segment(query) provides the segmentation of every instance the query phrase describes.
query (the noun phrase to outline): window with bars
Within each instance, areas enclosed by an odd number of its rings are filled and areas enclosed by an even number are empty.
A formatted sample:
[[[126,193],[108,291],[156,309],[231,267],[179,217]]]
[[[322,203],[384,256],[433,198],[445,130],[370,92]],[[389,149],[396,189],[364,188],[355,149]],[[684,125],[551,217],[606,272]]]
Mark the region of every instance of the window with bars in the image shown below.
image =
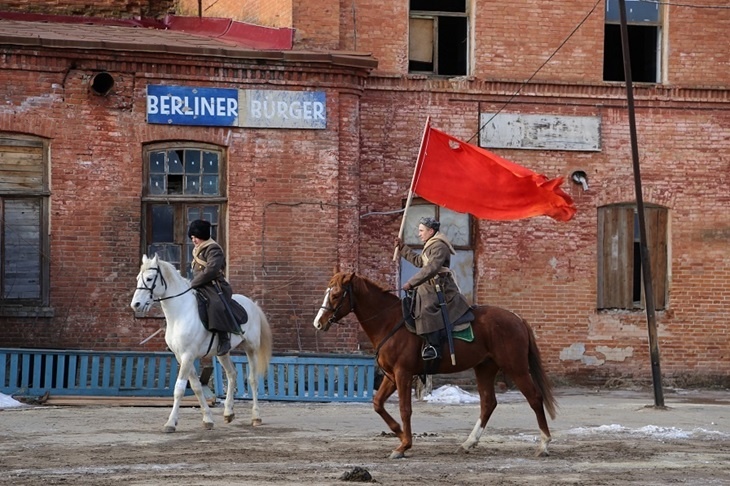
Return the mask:
[[[145,175],[143,205],[144,229],[142,246],[148,256],[157,255],[164,260],[173,263],[185,276],[192,277],[190,267],[193,245],[187,235],[189,224],[198,218],[211,222],[211,237],[224,246],[225,238],[223,224],[226,198],[225,191],[225,152],[221,148],[204,144],[169,143],[147,146],[144,151]]]

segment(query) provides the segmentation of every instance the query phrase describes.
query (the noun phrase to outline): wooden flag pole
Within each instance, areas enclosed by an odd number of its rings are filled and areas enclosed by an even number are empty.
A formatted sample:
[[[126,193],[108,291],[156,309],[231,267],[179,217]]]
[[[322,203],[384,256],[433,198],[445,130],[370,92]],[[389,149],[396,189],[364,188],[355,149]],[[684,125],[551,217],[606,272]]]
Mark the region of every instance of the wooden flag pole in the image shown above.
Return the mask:
[[[416,165],[413,174],[406,202],[403,213],[398,237],[402,239],[404,234],[404,228],[408,209],[411,204],[413,196],[413,187],[419,167],[419,163],[423,156],[425,141],[430,124],[430,116],[428,116],[426,122],[423,133]],[[397,261],[399,250],[397,244],[394,250],[393,261]]]

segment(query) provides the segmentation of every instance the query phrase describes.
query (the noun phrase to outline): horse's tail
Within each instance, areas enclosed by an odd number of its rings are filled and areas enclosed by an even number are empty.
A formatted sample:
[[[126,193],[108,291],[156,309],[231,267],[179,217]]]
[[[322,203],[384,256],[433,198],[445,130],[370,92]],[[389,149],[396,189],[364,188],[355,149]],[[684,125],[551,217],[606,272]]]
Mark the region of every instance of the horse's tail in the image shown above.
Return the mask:
[[[270,325],[266,316],[262,309],[255,303],[254,303],[259,315],[259,323],[260,327],[259,332],[259,344],[256,348],[255,355],[256,356],[254,373],[259,376],[263,376],[267,371],[272,355],[273,340]]]
[[[544,407],[549,414],[551,419],[555,420],[557,406],[557,402],[553,392],[553,386],[543,367],[540,351],[538,347],[534,333],[530,325],[523,319],[528,330],[529,340],[528,360],[530,372],[533,381],[542,394]]]

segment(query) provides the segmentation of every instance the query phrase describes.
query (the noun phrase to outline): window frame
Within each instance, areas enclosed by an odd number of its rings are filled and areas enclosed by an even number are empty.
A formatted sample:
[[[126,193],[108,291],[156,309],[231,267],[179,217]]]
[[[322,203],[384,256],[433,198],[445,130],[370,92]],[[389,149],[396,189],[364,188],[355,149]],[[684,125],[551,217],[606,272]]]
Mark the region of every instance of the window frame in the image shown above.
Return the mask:
[[[645,46],[638,42],[629,42],[632,77],[632,82],[638,83],[661,84],[664,79],[664,28],[666,24],[664,17],[666,11],[661,4],[656,3],[656,19],[642,17],[642,13],[638,11],[634,14],[627,4],[627,31],[629,38],[640,36],[640,29],[650,27],[655,29],[654,51],[652,54],[654,58],[653,80],[641,79],[636,74],[641,71],[635,68],[643,57],[647,56],[649,52]],[[620,28],[620,23],[617,0],[606,0],[605,5],[603,73],[602,77],[604,82],[625,82],[626,78],[623,66],[622,44],[619,42],[612,52],[611,59],[619,58],[620,77],[617,72],[617,79],[607,79],[607,68],[608,52],[607,45],[608,26],[614,26]],[[636,0],[638,4],[652,8],[650,4]],[[618,40],[622,39],[619,30]],[[638,56],[637,52],[642,52],[642,56]],[[616,10],[611,12],[612,7]],[[612,72],[617,68],[613,67]]]
[[[21,176],[16,172],[15,177],[4,177],[0,187],[0,256],[0,316],[52,317],[53,313],[50,303],[50,181],[50,141],[41,137],[0,132],[0,146],[9,148],[17,147],[19,155],[25,151],[39,152],[38,165],[32,167],[34,174],[26,173]],[[30,200],[38,202],[38,293],[37,297],[5,298],[6,287],[5,260],[8,256],[8,250],[5,246],[7,240],[5,211],[6,205],[9,200]],[[4,152],[12,153],[12,150],[2,150]],[[20,182],[19,177],[28,178]],[[4,171],[0,165],[0,175]]]
[[[181,141],[162,142],[145,144],[142,155],[143,165],[142,228],[140,246],[141,254],[148,254],[151,245],[158,243],[179,247],[180,262],[171,261],[182,274],[190,277],[190,257],[193,246],[187,235],[187,230],[192,219],[197,219],[205,207],[217,207],[217,221],[210,221],[213,225],[211,237],[215,239],[225,251],[227,210],[227,174],[228,156],[226,148],[215,144]],[[150,185],[150,153],[163,151],[168,152],[182,150],[199,150],[203,152],[213,152],[218,154],[218,195],[197,194],[151,194]],[[160,205],[173,205],[173,242],[156,242],[153,237],[153,208]],[[188,216],[197,209],[198,215],[194,217]]]
[[[409,5],[408,44],[408,74],[422,74],[436,76],[450,77],[469,76],[471,71],[471,27],[470,0],[464,0],[464,12],[445,11],[441,10],[431,9],[426,10],[413,8],[414,0],[410,0]],[[444,29],[439,28],[439,21],[443,18],[463,18],[465,21],[464,31],[466,44],[461,48],[454,48],[454,54],[457,56],[463,52],[464,60],[464,73],[445,73],[439,72],[441,68],[439,61],[440,41],[439,32]],[[412,19],[424,19],[432,21],[431,49],[432,63],[432,70],[416,69],[411,67],[412,59],[412,47],[413,42],[412,33]],[[455,45],[458,40],[451,41]]]

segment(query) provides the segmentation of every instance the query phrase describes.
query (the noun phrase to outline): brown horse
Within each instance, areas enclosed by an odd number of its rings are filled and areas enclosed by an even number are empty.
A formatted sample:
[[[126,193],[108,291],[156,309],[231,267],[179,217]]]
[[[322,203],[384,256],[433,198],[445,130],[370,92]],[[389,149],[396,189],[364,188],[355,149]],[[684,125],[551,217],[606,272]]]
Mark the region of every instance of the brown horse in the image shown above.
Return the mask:
[[[405,452],[412,447],[411,417],[412,413],[411,390],[413,376],[424,372],[424,364],[420,351],[423,340],[405,327],[400,299],[374,282],[354,273],[336,273],[329,283],[322,306],[314,321],[315,328],[326,331],[334,323],[353,311],[376,350],[376,360],[386,376],[373,398],[374,408],[400,440],[400,445],[391,453],[390,458],[403,458]],[[472,342],[453,340],[457,364],[453,366],[449,359],[441,359],[436,373],[445,374],[474,369],[480,400],[480,416],[468,438],[461,446],[466,451],[476,446],[497,404],[495,393],[495,377],[500,370],[510,377],[526,398],[536,417],[542,437],[536,455],[546,456],[551,438],[545,414],[545,409],[554,420],[556,403],[550,382],[543,368],[539,350],[532,330],[526,321],[510,311],[495,306],[478,306],[473,311],[476,319],[472,322],[474,337]],[[385,402],[397,389],[402,426],[385,410]]]

